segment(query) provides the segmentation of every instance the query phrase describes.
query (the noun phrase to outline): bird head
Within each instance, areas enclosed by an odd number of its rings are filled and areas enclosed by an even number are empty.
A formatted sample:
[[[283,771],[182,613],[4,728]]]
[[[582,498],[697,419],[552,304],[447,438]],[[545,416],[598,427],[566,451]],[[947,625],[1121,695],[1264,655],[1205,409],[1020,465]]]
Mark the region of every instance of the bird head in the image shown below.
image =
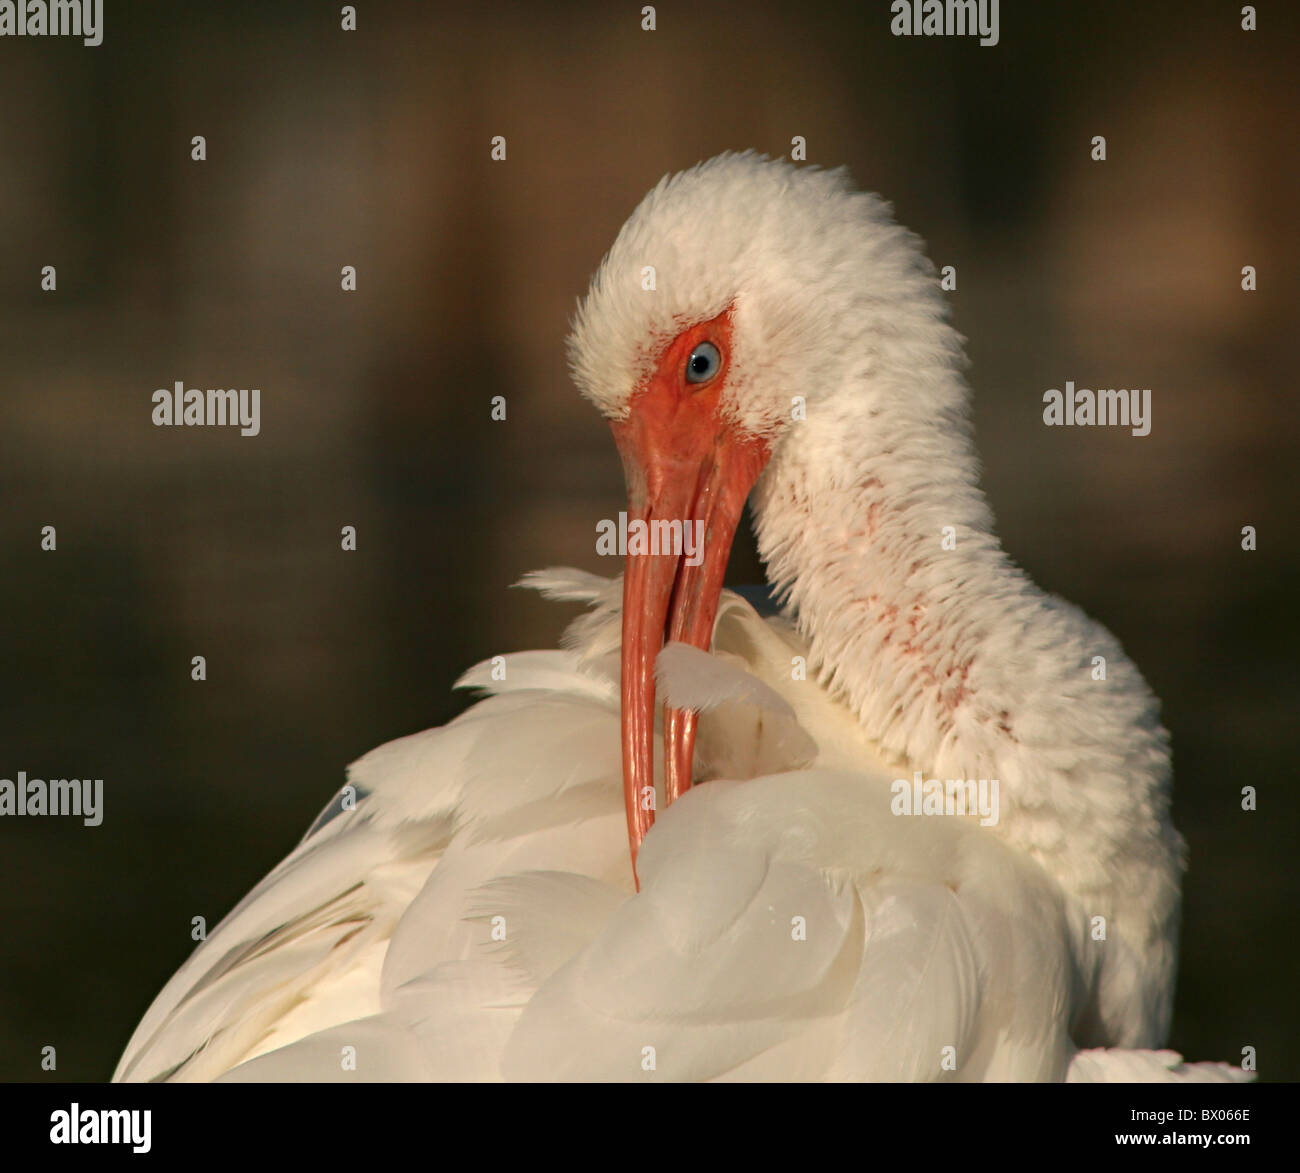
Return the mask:
[[[910,374],[927,365],[952,371],[961,350],[916,237],[896,225],[884,200],[853,189],[847,175],[746,154],[725,154],[660,182],[641,202],[621,230],[580,305],[569,341],[570,368],[581,391],[609,420],[626,472],[629,538],[624,587],[621,695],[625,793],[633,858],[653,818],[654,669],[659,650],[669,639],[708,649],[731,545],[747,499],[761,477],[854,476],[871,450],[896,451],[910,423],[933,430],[936,413],[964,418],[964,387],[958,379],[917,382]],[[665,792],[670,803],[690,785],[695,715],[670,709],[665,716]],[[678,535],[703,538],[699,557],[686,559]],[[638,526],[648,543],[635,547]]]

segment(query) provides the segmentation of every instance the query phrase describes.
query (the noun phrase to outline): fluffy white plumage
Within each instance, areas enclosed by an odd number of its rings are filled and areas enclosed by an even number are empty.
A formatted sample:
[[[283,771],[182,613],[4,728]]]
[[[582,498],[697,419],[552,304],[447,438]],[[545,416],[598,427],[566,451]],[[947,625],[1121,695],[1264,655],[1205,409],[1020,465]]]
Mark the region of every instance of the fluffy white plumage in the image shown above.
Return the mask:
[[[752,498],[762,555],[788,602],[785,618],[762,619],[738,595],[724,594],[710,654],[670,644],[657,662],[661,692],[701,714],[694,788],[662,813],[640,852],[641,893],[632,895],[619,776],[619,583],[568,570],[532,576],[532,586],[592,606],[559,651],[508,656],[503,682],[481,664],[460,682],[492,694],[449,725],[381,746],[351,767],[356,809],[338,799],[298,847],[215,931],[165,988],[134,1034],[116,1079],[1225,1079],[1240,1073],[1159,1052],[1171,1011],[1182,844],[1168,817],[1169,760],[1153,697],[1111,636],[1069,605],[1044,595],[1001,553],[976,478],[958,339],[916,238],[894,224],[882,200],[852,191],[844,175],[729,154],[659,184],[628,221],[593,282],[570,341],[576,381],[615,420],[666,337],[733,306],[734,332],[725,412],[746,431],[769,439],[773,454]],[[889,785],[916,769],[926,777],[1000,780],[1000,822],[894,816]],[[803,396],[807,418],[790,427],[792,396]],[[656,266],[657,292],[641,289],[642,266]],[[342,1047],[356,1048],[356,1071],[340,1064]],[[1095,655],[1106,657],[1106,680],[1092,679]],[[791,674],[794,656],[808,663],[809,680]]]

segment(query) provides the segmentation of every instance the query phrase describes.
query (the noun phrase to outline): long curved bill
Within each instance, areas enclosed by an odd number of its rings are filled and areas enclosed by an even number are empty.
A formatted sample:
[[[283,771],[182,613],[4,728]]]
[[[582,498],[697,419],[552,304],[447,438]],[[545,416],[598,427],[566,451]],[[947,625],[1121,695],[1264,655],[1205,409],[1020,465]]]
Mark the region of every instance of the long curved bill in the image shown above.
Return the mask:
[[[654,771],[655,662],[666,638],[708,650],[731,546],[749,492],[767,460],[767,446],[760,440],[740,434],[717,414],[717,394],[684,395],[668,380],[654,381],[636,397],[628,419],[613,424],[628,486],[627,547],[623,593],[621,684],[622,760],[629,840],[634,876],[640,844],[655,819]],[[687,710],[664,709],[664,770],[666,803],[671,803],[690,786],[697,714]]]

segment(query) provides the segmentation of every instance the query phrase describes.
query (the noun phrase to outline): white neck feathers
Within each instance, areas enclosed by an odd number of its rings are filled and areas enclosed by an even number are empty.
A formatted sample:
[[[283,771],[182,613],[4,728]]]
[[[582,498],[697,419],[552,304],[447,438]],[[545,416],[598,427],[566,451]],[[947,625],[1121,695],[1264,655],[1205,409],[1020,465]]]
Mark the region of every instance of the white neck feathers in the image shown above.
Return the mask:
[[[894,302],[894,337],[883,347],[864,332],[865,360],[850,369],[862,385],[828,394],[819,419],[819,398],[809,397],[806,420],[788,428],[753,496],[759,547],[772,583],[786,592],[822,682],[855,713],[869,743],[929,779],[999,779],[1001,817],[996,832],[1032,855],[1062,885],[1077,916],[1076,954],[1100,988],[1110,981],[1130,991],[1121,999],[1103,999],[1096,1010],[1098,1038],[1151,1045],[1161,1040],[1170,1016],[1182,843],[1169,820],[1170,753],[1155,699],[1112,635],[1070,604],[1042,593],[1002,552],[976,479],[977,463],[965,411],[966,391],[954,354],[957,338],[923,299],[908,328],[907,305]],[[1108,918],[1112,946],[1100,949],[1089,936],[1094,917]]]

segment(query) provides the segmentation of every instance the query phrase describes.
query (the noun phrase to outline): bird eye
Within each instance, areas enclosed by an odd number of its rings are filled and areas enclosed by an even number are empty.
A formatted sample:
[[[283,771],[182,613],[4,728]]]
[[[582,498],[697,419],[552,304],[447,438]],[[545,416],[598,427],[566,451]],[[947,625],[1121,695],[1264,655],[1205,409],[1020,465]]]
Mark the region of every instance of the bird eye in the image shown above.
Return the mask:
[[[717,347],[710,342],[702,341],[694,348],[686,364],[685,375],[688,382],[698,384],[706,382],[715,376],[721,367],[722,357]]]

